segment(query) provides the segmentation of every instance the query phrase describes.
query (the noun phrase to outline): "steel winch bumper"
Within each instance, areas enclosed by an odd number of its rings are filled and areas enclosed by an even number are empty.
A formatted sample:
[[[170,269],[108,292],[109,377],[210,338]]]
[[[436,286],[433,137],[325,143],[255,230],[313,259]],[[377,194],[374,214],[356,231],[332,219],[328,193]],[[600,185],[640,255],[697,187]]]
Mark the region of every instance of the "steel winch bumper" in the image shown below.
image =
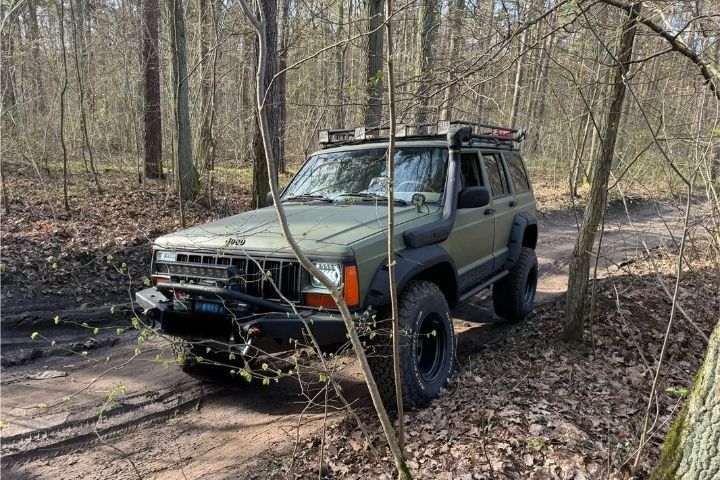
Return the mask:
[[[145,289],[135,293],[135,299],[149,323],[163,333],[172,336],[200,341],[214,340],[237,345],[240,350],[263,339],[273,341],[277,346],[289,347],[289,338],[303,342],[309,332],[321,346],[343,343],[347,340],[347,331],[340,314],[299,308],[297,314],[289,306],[218,287],[165,283],[155,287]],[[210,313],[195,311],[193,306],[199,301],[218,301],[222,303],[224,313]],[[188,302],[176,302],[172,292],[177,290],[190,297]]]

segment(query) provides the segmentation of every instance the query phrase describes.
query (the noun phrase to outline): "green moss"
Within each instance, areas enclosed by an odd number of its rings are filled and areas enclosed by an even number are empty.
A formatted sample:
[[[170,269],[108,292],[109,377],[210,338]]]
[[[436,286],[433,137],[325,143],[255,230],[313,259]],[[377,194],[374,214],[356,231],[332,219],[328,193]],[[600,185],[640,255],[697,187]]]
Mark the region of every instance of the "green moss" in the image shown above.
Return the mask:
[[[685,441],[687,437],[688,430],[687,426],[690,401],[693,397],[699,395],[700,386],[704,375],[705,363],[700,368],[695,376],[689,397],[673,423],[666,436],[661,453],[660,461],[651,474],[650,480],[674,480],[677,478],[676,473],[682,460]]]
[[[676,473],[682,459],[684,445],[688,407],[687,403],[681,410],[678,416],[673,423],[666,436],[663,446],[659,463],[650,476],[651,480],[676,480]]]

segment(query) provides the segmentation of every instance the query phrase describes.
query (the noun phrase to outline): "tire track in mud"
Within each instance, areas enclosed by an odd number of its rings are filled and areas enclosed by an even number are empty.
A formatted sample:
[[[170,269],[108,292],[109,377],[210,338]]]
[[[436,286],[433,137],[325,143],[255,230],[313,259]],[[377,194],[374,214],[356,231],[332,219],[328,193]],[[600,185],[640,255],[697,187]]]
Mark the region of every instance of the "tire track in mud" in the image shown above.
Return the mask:
[[[4,468],[19,463],[23,463],[45,457],[49,454],[61,454],[69,451],[86,448],[94,444],[120,437],[135,430],[199,408],[202,401],[217,396],[226,389],[219,386],[202,384],[198,382],[191,382],[166,388],[158,392],[144,392],[128,397],[124,397],[120,403],[103,413],[103,419],[99,421],[99,413],[84,416],[67,421],[53,427],[43,428],[24,433],[2,437],[0,464]]]

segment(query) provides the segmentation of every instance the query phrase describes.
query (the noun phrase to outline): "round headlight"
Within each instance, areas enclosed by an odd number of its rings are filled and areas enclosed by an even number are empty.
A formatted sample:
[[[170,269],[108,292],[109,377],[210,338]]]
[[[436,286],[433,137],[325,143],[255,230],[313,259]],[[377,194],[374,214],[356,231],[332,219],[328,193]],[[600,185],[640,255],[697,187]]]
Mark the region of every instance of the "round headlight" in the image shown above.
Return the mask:
[[[340,264],[334,263],[315,263],[315,266],[324,274],[329,278],[335,288],[340,287],[342,280],[342,269]],[[325,288],[323,284],[316,278],[312,276],[311,281],[312,287],[317,288]]]

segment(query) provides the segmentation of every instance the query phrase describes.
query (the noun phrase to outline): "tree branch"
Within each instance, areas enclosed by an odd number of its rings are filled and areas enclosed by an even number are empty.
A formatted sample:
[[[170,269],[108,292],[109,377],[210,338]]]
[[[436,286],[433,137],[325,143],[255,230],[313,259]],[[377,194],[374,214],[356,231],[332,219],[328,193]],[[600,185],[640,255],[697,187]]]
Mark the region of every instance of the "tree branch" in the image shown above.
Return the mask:
[[[699,68],[700,73],[705,80],[716,99],[720,100],[720,72],[709,62],[701,58],[700,55],[691,50],[680,37],[668,31],[649,18],[642,15],[636,16],[636,23],[641,23],[656,33],[661,37],[668,42],[672,49],[687,58]],[[602,2],[630,13],[631,6],[625,3],[621,0],[599,0]]]

